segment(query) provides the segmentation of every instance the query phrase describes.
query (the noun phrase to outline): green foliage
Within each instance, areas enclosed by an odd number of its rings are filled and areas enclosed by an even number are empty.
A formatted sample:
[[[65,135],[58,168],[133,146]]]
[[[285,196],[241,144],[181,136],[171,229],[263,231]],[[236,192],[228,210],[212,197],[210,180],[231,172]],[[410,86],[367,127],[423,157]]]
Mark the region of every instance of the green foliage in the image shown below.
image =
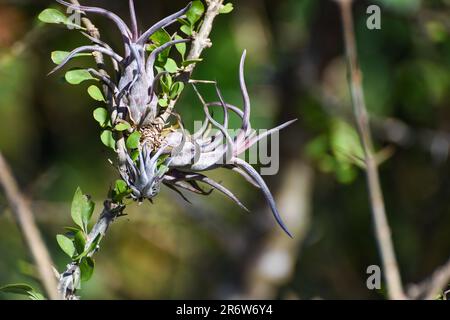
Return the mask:
[[[82,259],[79,265],[81,273],[81,281],[85,282],[89,280],[92,276],[94,271],[95,263],[95,262],[91,257],[87,257]]]
[[[118,123],[114,128],[114,130],[119,131],[125,131],[131,129],[131,125],[127,122],[120,122],[122,123]]]
[[[185,56],[187,48],[186,43],[179,43],[175,45],[175,46],[177,50],[180,54],[183,60]],[[177,40],[181,40],[184,39],[180,36],[179,35],[175,35],[175,39]]]
[[[158,100],[158,104],[162,107],[167,107],[168,105],[168,101],[166,97],[164,98],[162,98]]]
[[[80,269],[81,277],[81,281],[88,281],[92,276],[95,267],[95,263],[91,256],[96,249],[102,237],[99,233],[94,240],[87,245],[87,241],[89,232],[88,225],[91,219],[94,208],[94,204],[90,199],[90,197],[82,193],[81,189],[78,186],[73,198],[71,212],[72,219],[79,228],[69,227],[65,227],[67,233],[63,235],[61,234],[57,235],[56,239],[58,244],[64,253],[66,253],[71,259],[71,261],[77,263]],[[120,192],[125,193],[124,187],[121,186]]]
[[[315,160],[320,170],[326,173],[334,173],[338,181],[342,183],[349,183],[353,182],[357,175],[357,167],[364,167],[364,163],[362,159],[364,158],[363,150],[357,133],[355,129],[344,121],[337,119],[333,119],[330,124],[330,130],[328,134],[323,134],[310,141],[305,150],[308,156]]]
[[[59,10],[51,8],[50,8],[43,10],[38,16],[38,18],[41,22],[53,24],[71,24],[70,20],[61,12]]]
[[[411,13],[415,12],[419,9],[421,4],[421,0],[377,0],[377,2],[381,4],[387,8],[400,13]]]
[[[154,43],[150,46],[150,50],[153,50],[162,45],[170,41],[171,37],[169,33],[165,30],[161,29],[157,31],[149,38]],[[171,49],[171,47],[169,47],[163,51],[158,55],[157,59],[158,65],[164,65],[166,61],[169,56]]]
[[[81,69],[75,69],[69,71],[65,73],[65,78],[68,83],[73,85],[77,85],[85,81],[92,80],[96,80],[87,70]]]
[[[202,61],[204,59],[200,58],[198,59],[192,59],[186,60],[182,62],[182,66],[185,67],[191,64],[194,64]]]
[[[81,253],[84,252],[86,244],[86,234],[81,230],[75,228],[71,233],[73,236],[73,243],[75,247],[75,249],[77,253]]]
[[[198,21],[199,22],[205,10],[204,6],[202,2],[198,0],[192,2],[191,8],[189,10],[186,14],[186,19],[179,19],[179,22],[183,25],[179,28],[183,33],[189,36],[193,36],[192,35],[195,30],[196,26],[196,24],[199,25]]]
[[[69,55],[69,52],[65,51],[53,51],[51,54],[51,59],[53,62],[54,63],[58,65]],[[92,54],[90,53],[79,53],[74,56],[75,57],[92,56]]]
[[[184,88],[184,83],[182,82],[175,82],[172,86],[170,90],[170,99],[174,99],[180,95]]]
[[[91,85],[88,89],[88,93],[90,96],[92,98],[97,101],[101,102],[105,102],[105,100],[101,91],[97,86],[93,85]]]
[[[192,27],[189,25],[185,24],[180,27],[180,30],[187,35],[190,36],[192,35]]]
[[[135,149],[138,148],[141,136],[141,134],[137,131],[136,131],[129,135],[129,136],[126,141],[126,144],[127,148],[131,149]]]
[[[220,14],[226,14],[232,12],[234,8],[232,3],[228,3],[224,5],[223,5],[221,9],[219,11]]]
[[[187,13],[186,14],[187,20],[191,23],[189,24],[194,25],[202,16],[205,10],[204,6],[202,2],[198,0],[194,1],[193,0],[191,7]]]
[[[88,224],[93,212],[95,205],[93,201],[91,200],[89,196],[83,194],[80,188],[78,187],[73,198],[71,209],[71,215],[74,222],[86,233],[88,232]]]
[[[58,234],[56,237],[57,242],[60,247],[63,251],[65,253],[71,258],[75,255],[76,251],[75,245],[71,239],[64,235]]]
[[[45,300],[44,296],[40,293],[36,291],[30,286],[26,284],[19,283],[17,284],[11,284],[0,287],[0,292],[16,294],[27,296],[29,299],[34,300]]]
[[[363,159],[364,155],[363,151],[358,134],[354,128],[345,122],[337,119],[332,122],[331,127],[331,147],[336,158],[339,162],[344,163],[353,164],[355,159]]]
[[[105,108],[99,107],[100,108],[96,108],[93,112],[93,116],[95,120],[99,123],[102,128],[108,126],[108,125],[110,121],[108,112]]]
[[[167,72],[172,73],[176,73],[178,71],[178,67],[176,61],[171,58],[167,58],[166,62],[164,66],[164,68]]]
[[[114,138],[113,133],[112,131],[107,129],[108,130],[103,130],[100,136],[102,143],[106,146],[114,150],[115,150],[116,144],[116,142]]]
[[[112,190],[112,197],[114,201],[118,202],[122,202],[124,198],[130,195],[131,191],[128,187],[125,181],[121,180],[116,180],[114,187]]]

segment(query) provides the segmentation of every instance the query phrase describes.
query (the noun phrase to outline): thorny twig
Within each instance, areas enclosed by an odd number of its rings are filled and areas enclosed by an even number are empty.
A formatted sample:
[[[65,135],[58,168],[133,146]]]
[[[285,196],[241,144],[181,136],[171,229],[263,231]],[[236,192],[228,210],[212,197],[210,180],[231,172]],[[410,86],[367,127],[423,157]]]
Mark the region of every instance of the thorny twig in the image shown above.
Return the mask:
[[[359,68],[357,54],[352,12],[352,0],[337,0],[340,8],[342,20],[345,45],[347,58],[349,78],[353,107],[360,138],[364,153],[366,168],[367,182],[377,243],[381,258],[388,291],[388,295],[390,299],[405,299],[398,266],[391,237],[391,232],[387,219],[383,196],[381,188],[378,170],[369,123],[369,119],[365,103],[364,94],[362,86],[362,74]]]
[[[85,250],[89,250],[93,242],[97,239],[102,239],[110,225],[116,218],[121,216],[125,207],[126,206],[115,203],[109,199],[104,201],[104,207],[99,219],[90,232],[85,246]],[[78,298],[75,294],[77,289],[79,288],[80,276],[80,268],[77,262],[73,262],[67,266],[67,269],[60,275],[58,291],[62,299],[69,300],[78,300]],[[91,256],[96,252],[98,248],[96,248],[92,251],[87,256]]]
[[[4,190],[6,198],[9,203],[11,210],[27,246],[36,264],[39,274],[41,282],[49,298],[53,300],[58,299],[57,282],[53,270],[53,264],[49,253],[45,245],[38,228],[35,222],[33,214],[28,204],[21,193],[6,161],[0,152],[0,184]]]
[[[427,279],[420,283],[416,285],[412,285],[408,291],[410,297],[414,299],[422,299],[431,300],[436,298],[449,285],[450,277],[450,258],[444,265],[435,270],[431,276]]]
[[[122,214],[124,207],[107,199],[104,203],[104,208],[97,222],[90,233],[86,245],[86,249],[88,249],[96,237],[100,235],[103,237],[110,225],[116,218]],[[61,273],[58,286],[58,291],[61,298],[67,300],[74,300],[78,299],[75,293],[79,285],[80,268],[76,262],[71,262],[65,271]],[[86,28],[90,36],[96,39],[100,40],[100,34],[97,28],[87,17],[83,16],[81,21]],[[101,52],[94,52],[93,54],[100,73],[105,74],[104,65],[104,58]],[[124,163],[125,155],[120,154],[126,148],[120,146],[125,144],[123,137],[117,141],[119,157],[119,163]],[[110,92],[108,87],[104,85],[103,89],[105,96],[109,96]],[[70,0],[71,4],[79,5],[78,0]]]
[[[207,0],[207,10],[204,17],[204,21],[199,31],[194,37],[191,49],[188,55],[188,59],[195,59],[199,58],[202,51],[206,48],[211,46],[209,35],[211,31],[214,18],[219,14],[219,11],[222,6],[223,0]],[[103,237],[112,222],[123,213],[124,206],[114,203],[110,200],[104,201],[104,208],[102,214],[90,233],[87,240],[86,248],[89,248],[91,244],[99,235]],[[78,264],[74,262],[67,266],[67,268],[60,276],[58,290],[62,298],[68,300],[74,300],[78,299],[75,293],[79,285],[80,270]],[[117,149],[120,168],[126,163],[126,151],[124,138],[122,136],[117,142]],[[88,18],[84,16],[81,21],[87,29],[90,36],[96,39],[100,40],[100,34],[95,26]],[[166,123],[178,99],[172,100],[165,113],[161,115],[162,125]],[[103,55],[99,52],[94,52],[94,57],[99,69],[101,73],[104,73],[104,62]],[[103,88],[106,98],[110,94],[108,86],[104,86]],[[188,80],[195,65],[191,65],[188,70]],[[71,4],[79,5],[78,0],[70,0]]]
[[[210,41],[209,37],[215,17],[218,15],[220,10],[223,5],[223,0],[207,0],[207,9],[202,24],[198,33],[194,34],[194,38],[192,42],[191,48],[187,56],[187,60],[192,60],[199,59],[204,49],[212,46],[212,42]],[[177,102],[178,98],[175,99],[170,101],[170,102],[165,113],[160,116],[161,120],[165,123],[168,119],[171,114],[173,109]],[[184,79],[188,80],[194,69],[196,64],[195,63],[190,65],[185,69],[183,77]]]

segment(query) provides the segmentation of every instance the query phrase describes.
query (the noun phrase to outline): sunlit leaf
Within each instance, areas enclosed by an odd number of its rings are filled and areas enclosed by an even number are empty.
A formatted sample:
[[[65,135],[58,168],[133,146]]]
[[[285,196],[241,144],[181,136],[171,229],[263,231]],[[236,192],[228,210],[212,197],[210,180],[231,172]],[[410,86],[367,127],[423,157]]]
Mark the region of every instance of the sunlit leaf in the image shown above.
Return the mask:
[[[90,96],[92,98],[97,101],[104,102],[105,100],[101,91],[97,86],[93,85],[91,85],[88,89],[88,93]]]
[[[205,9],[203,4],[201,1],[197,0],[195,1],[193,1],[190,9],[189,10],[186,14],[186,16],[188,20],[192,25],[196,23],[201,17],[203,14]]]
[[[186,43],[179,43],[175,45],[175,46],[177,50],[180,54],[183,59],[184,59],[186,52],[186,47],[187,49]],[[182,40],[183,38],[181,36],[177,35],[175,37],[176,40]]]
[[[51,59],[53,62],[54,63],[58,65],[69,55],[69,52],[65,51],[53,51],[51,54]],[[74,57],[91,56],[93,55],[90,53],[80,53],[75,55],[74,56]]]
[[[75,245],[71,239],[64,235],[59,234],[56,236],[57,242],[58,244],[63,251],[65,253],[71,258],[75,255],[76,251]]]
[[[220,14],[226,14],[231,12],[234,8],[233,9],[233,5],[232,3],[228,3],[224,5],[223,5],[219,11]]]
[[[56,9],[50,8],[44,10],[39,14],[38,19],[41,21],[45,23],[60,24],[69,24],[70,22],[69,20],[63,13]]]
[[[40,293],[35,291],[32,287],[26,284],[18,283],[20,284],[11,284],[0,287],[0,292],[16,294],[28,296],[31,300],[45,300],[44,296]]]
[[[90,257],[86,257],[82,259],[79,265],[81,273],[81,281],[85,282],[89,280],[92,276],[94,271],[95,265],[95,264],[94,260]]]
[[[112,131],[108,130],[104,130],[101,134],[100,138],[101,138],[102,143],[106,146],[114,150],[115,150],[116,143],[114,139]]]
[[[180,28],[181,31],[187,35],[190,36],[192,35],[192,27],[187,25],[182,25]]]
[[[76,85],[88,80],[96,80],[87,70],[81,69],[76,69],[66,72],[65,77],[66,81],[71,84]]]
[[[88,233],[87,226],[93,212],[95,204],[88,196],[83,194],[80,188],[78,187],[74,195],[72,203],[71,212],[72,218],[75,223],[86,233]]]
[[[118,131],[123,131],[127,130],[131,128],[131,125],[129,123],[125,122],[120,122],[122,123],[119,123],[113,128]]]
[[[204,59],[200,58],[198,59],[192,59],[186,60],[182,62],[182,66],[186,67],[187,66],[191,64],[197,63],[202,61]]]
[[[109,119],[108,111],[104,108],[98,107],[100,108],[96,108],[93,112],[93,116],[95,120],[99,123],[101,127],[105,127]]]
[[[138,148],[141,136],[141,134],[137,131],[135,131],[127,138],[126,143],[127,148],[131,149],[135,149]]]
[[[165,70],[170,73],[176,73],[178,69],[178,67],[176,63],[173,59],[169,58],[168,57],[166,64],[164,66]]]

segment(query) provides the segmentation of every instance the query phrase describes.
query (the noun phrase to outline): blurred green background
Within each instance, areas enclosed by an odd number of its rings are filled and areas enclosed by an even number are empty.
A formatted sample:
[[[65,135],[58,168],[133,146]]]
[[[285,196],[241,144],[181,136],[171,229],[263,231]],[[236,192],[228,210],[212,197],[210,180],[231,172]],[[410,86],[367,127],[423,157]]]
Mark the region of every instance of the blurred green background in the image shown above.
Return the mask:
[[[359,155],[359,143],[353,127],[338,7],[332,0],[233,1],[235,10],[216,19],[211,37],[214,46],[206,51],[193,76],[197,79],[217,80],[227,101],[240,105],[240,95],[237,77],[239,59],[243,49],[247,49],[246,77],[252,102],[252,120],[254,128],[267,128],[293,118],[300,120],[281,133],[279,175],[265,177],[277,200],[281,213],[295,237],[292,241],[277,227],[261,195],[240,177],[220,170],[211,175],[237,193],[252,211],[248,214],[216,192],[206,198],[187,194],[193,205],[186,204],[172,191],[164,187],[154,204],[131,205],[126,209],[127,216],[116,221],[109,231],[96,258],[96,273],[79,293],[86,299],[259,298],[381,299],[385,290],[371,291],[366,288],[366,266],[380,264],[373,235],[364,174],[353,162],[351,155]],[[372,115],[372,127],[381,158],[385,158],[380,170],[389,219],[404,283],[419,282],[448,258],[450,250],[450,166],[448,156],[450,137],[450,0],[376,0],[355,2],[354,10],[358,46],[368,109]],[[57,5],[51,0],[0,0],[0,149],[9,161],[24,193],[29,199],[38,223],[58,270],[62,270],[69,261],[56,245],[55,236],[70,222],[70,203],[77,185],[97,201],[97,215],[109,187],[118,177],[107,159],[114,156],[100,143],[98,126],[91,114],[97,106],[86,93],[88,85],[72,86],[63,81],[63,73],[45,76],[53,67],[49,54],[56,50],[69,50],[86,42],[79,34],[56,26],[39,24],[36,17],[44,8]],[[0,192],[0,285],[15,282],[28,282],[39,288],[31,261],[4,197]],[[185,5],[186,1],[135,0],[141,29]],[[187,127],[202,117],[202,110],[192,91],[187,89],[177,107]],[[120,39],[114,27],[103,18],[90,15],[105,40],[118,47]],[[80,3],[108,8],[128,20],[128,1],[82,1]],[[381,30],[366,29],[366,6],[376,3],[381,7]],[[206,86],[202,90],[212,98],[213,89]],[[15,298],[0,294],[0,298]],[[83,63],[93,65],[87,58]]]

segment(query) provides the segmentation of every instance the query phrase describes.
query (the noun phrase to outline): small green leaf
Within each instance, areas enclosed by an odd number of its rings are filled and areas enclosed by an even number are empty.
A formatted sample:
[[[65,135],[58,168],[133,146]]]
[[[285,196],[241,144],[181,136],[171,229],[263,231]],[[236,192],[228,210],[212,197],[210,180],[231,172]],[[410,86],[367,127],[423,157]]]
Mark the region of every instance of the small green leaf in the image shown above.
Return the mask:
[[[123,200],[123,198],[129,195],[131,191],[130,190],[128,187],[128,186],[125,181],[121,180],[116,180],[113,194],[114,194],[113,198],[114,200],[119,202]]]
[[[74,261],[77,261],[84,258],[90,253],[96,249],[102,237],[103,236],[99,233],[94,240],[95,241],[92,241],[89,247],[80,254],[74,257],[73,258]]]
[[[131,149],[135,149],[138,148],[141,136],[141,134],[137,131],[135,131],[127,138],[126,143],[127,148]]]
[[[121,122],[116,125],[114,129],[117,131],[123,131],[127,130],[131,128],[131,125],[129,123],[125,122]]]
[[[52,8],[49,8],[44,10],[39,14],[38,19],[43,22],[45,23],[60,24],[70,24],[70,22],[68,18],[61,12],[57,10]]]
[[[182,92],[184,88],[184,84],[181,82],[177,82],[175,83],[174,83],[171,89],[170,94],[170,98],[173,99],[174,99]]]
[[[223,5],[219,11],[220,14],[226,14],[231,12],[234,8],[233,9],[233,5],[232,3],[228,3],[224,5]]]
[[[51,59],[53,62],[54,63],[58,65],[69,55],[69,52],[65,51],[53,51],[51,54]],[[73,57],[91,56],[93,55],[89,53],[80,53],[78,54],[77,54]]]
[[[180,28],[181,31],[187,35],[190,36],[192,35],[192,31],[193,31],[191,26],[186,25],[182,25]]]
[[[88,89],[88,93],[91,97],[92,98],[97,101],[104,102],[105,100],[101,91],[97,86],[93,85],[91,85]]]
[[[29,295],[30,300],[46,300],[44,296],[41,293],[33,291],[28,293]]]
[[[119,194],[124,193],[128,191],[128,187],[125,181],[121,180],[116,180],[115,185],[115,191]]]
[[[0,287],[0,292],[2,292],[16,294],[28,296],[31,300],[45,300],[44,296],[41,294],[37,292],[30,286],[26,284],[10,284],[2,287]]]
[[[132,151],[130,155],[131,159],[134,161],[136,161],[138,159],[139,155],[139,151],[140,150],[136,149]]]
[[[175,45],[175,46],[177,50],[180,54],[183,59],[183,61],[185,56],[186,50],[186,43],[179,43]],[[183,38],[181,36],[177,35],[175,37],[176,40],[182,40]]]
[[[170,41],[171,37],[167,31],[163,29],[159,29],[158,31],[153,34],[150,38],[154,45],[150,46],[150,48],[154,50],[155,49],[160,46]],[[157,60],[161,63],[164,64],[170,53],[170,47],[159,53]]]
[[[81,253],[85,250],[86,240],[85,236],[83,231],[80,230],[74,234],[74,238],[73,240],[75,248],[77,253]]]
[[[162,107],[167,107],[168,105],[168,103],[167,98],[162,98],[158,100],[158,104]]]
[[[160,29],[154,33],[150,36],[150,40],[155,44],[158,46],[160,46],[170,41],[171,39],[170,35],[167,31],[163,29]]]
[[[116,143],[114,139],[112,131],[108,130],[104,130],[101,134],[100,138],[104,145],[114,150],[115,150]]]
[[[109,118],[108,111],[104,108],[99,107],[101,108],[96,108],[93,112],[93,116],[95,120],[99,123],[101,127],[105,127],[109,120]]]
[[[178,69],[178,67],[176,63],[173,59],[169,58],[168,57],[166,64],[165,63],[164,68],[167,72],[172,73],[176,73]]]
[[[17,284],[11,284],[0,287],[0,292],[10,293],[19,294],[23,294],[27,295],[29,291],[34,291],[34,289],[30,286],[26,284],[19,283]]]
[[[65,231],[66,230],[74,236],[77,232],[82,231],[81,229],[74,227],[64,227]]]
[[[195,1],[193,1],[191,7],[187,13],[186,12],[186,16],[189,22],[193,25],[200,19],[203,14],[205,9],[203,4],[201,1],[197,0]]]
[[[74,222],[86,233],[88,233],[87,226],[92,215],[95,205],[93,201],[86,195],[84,195],[79,187],[78,187],[74,195],[72,202],[71,211],[71,215]]]
[[[86,70],[82,69],[75,69],[69,71],[65,73],[65,78],[67,82],[73,85],[76,85],[88,80],[96,80],[96,79],[92,77],[90,73]]]
[[[190,22],[187,20],[183,18],[178,18],[177,21],[182,25],[190,25]]]
[[[186,60],[182,62],[182,66],[185,67],[191,64],[197,63],[202,61],[204,59],[200,58],[198,59],[192,59]]]
[[[95,265],[95,264],[94,260],[90,257],[86,257],[81,260],[79,267],[80,267],[81,275],[81,281],[85,282],[89,280],[92,276],[94,271]]]
[[[56,236],[57,242],[58,244],[63,251],[71,258],[73,257],[76,252],[76,249],[74,244],[72,240],[66,236],[64,235],[59,234]]]

